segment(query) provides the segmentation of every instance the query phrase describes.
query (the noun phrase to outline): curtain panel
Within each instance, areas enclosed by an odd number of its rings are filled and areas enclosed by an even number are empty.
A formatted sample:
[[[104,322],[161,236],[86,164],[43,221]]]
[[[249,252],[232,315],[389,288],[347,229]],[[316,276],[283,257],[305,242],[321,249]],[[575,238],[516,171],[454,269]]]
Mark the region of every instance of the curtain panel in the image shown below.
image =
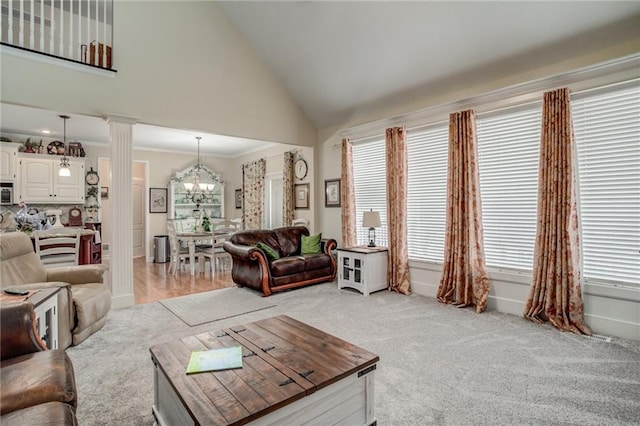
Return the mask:
[[[409,269],[407,222],[407,183],[408,165],[406,139],[406,130],[402,127],[387,128],[385,146],[386,150],[387,196],[387,224],[389,248],[388,255],[388,282],[389,288],[399,293],[407,295],[411,294],[411,287]]]
[[[577,206],[575,155],[575,147],[569,89],[564,88],[544,93],[539,169],[537,230],[534,255],[533,278],[530,292],[523,315],[534,322],[542,322],[546,319],[557,328],[579,334],[591,334],[591,331],[584,321],[583,314],[584,308],[581,291],[581,279],[579,225]]]
[[[289,151],[284,153],[283,166],[283,226],[291,226],[294,218],[294,153]]]
[[[447,189],[447,203],[445,247],[443,270],[437,293],[437,297],[440,302],[464,306],[474,306],[477,313],[485,311],[489,290],[489,281],[485,265],[481,208],[481,199],[479,189],[479,175],[477,159],[476,124],[474,110],[468,110],[450,114],[449,127],[449,143]]]
[[[349,139],[342,139],[341,180],[341,205],[342,243],[343,247],[349,247],[357,245],[356,216],[356,205],[353,169],[353,147]]]
[[[264,193],[266,166],[266,159],[262,159],[248,163],[242,165],[243,181],[243,222],[246,230],[263,228],[264,218]]]

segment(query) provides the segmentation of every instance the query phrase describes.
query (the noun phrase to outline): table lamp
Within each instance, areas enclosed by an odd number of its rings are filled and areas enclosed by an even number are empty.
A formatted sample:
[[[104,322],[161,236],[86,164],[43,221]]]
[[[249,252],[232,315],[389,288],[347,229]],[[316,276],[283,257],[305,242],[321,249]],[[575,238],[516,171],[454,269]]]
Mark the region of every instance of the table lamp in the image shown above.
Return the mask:
[[[380,216],[379,212],[370,210],[369,212],[363,212],[363,227],[369,227],[369,242],[368,247],[376,247],[375,240],[375,228],[381,226]]]

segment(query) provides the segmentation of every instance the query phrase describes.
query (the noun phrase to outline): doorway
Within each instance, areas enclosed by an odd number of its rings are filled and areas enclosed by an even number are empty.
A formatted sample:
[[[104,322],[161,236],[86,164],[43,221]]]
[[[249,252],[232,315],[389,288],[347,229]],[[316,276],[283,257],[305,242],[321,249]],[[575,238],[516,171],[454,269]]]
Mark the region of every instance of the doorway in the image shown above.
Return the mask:
[[[283,177],[281,173],[266,175],[265,177],[266,183],[266,192],[265,196],[266,202],[265,217],[266,227],[269,229],[274,229],[283,226]]]

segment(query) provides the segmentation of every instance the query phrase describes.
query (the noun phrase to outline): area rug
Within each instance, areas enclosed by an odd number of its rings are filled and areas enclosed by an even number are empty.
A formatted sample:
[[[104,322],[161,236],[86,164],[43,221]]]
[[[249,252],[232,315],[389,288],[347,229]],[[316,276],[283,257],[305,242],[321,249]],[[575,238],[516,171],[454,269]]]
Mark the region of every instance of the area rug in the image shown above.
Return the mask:
[[[212,291],[173,298],[158,301],[189,326],[194,326],[274,307],[276,304],[264,298],[257,292],[244,288],[227,288]]]

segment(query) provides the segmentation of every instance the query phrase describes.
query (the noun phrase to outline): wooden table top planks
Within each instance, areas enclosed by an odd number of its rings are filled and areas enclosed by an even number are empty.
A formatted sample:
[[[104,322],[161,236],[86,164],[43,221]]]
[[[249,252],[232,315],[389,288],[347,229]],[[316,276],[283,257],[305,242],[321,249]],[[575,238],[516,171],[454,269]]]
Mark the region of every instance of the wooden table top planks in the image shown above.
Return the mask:
[[[235,425],[246,424],[368,367],[374,368],[379,359],[377,355],[287,316],[282,315],[247,324],[231,327],[218,331],[208,332],[153,346],[150,350],[153,362],[162,370],[195,424],[226,424]],[[239,345],[243,346],[243,368],[187,375],[186,370],[191,351]]]

